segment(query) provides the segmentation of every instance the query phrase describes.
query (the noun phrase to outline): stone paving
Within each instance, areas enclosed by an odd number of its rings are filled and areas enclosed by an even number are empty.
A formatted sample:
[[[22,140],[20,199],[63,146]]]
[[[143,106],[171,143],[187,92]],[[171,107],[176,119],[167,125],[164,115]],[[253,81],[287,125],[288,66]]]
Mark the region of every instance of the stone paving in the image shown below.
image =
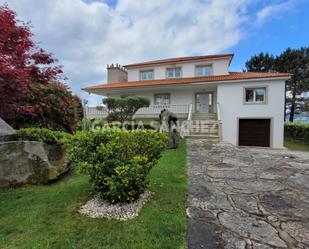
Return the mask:
[[[236,147],[225,143],[211,144],[205,140],[193,139],[188,141],[188,166],[190,183],[189,194],[189,206],[187,210],[188,220],[188,249],[208,248],[213,249],[221,248],[234,249],[304,248],[309,248],[309,153],[260,148]]]

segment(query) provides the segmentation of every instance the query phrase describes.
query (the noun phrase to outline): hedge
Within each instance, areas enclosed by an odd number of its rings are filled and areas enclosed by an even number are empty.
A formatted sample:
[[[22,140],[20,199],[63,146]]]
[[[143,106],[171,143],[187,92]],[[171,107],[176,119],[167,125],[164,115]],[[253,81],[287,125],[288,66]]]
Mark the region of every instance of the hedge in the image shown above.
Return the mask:
[[[299,140],[305,143],[309,144],[309,125],[308,123],[298,122],[290,122],[285,124],[285,136],[286,138],[290,138],[295,140]]]
[[[122,125],[121,123],[116,121],[112,122],[109,123],[104,120],[100,118],[89,119],[85,118],[80,121],[79,128],[79,130],[83,130],[85,131],[95,128],[93,129],[110,128],[117,128],[129,130],[144,130],[142,129],[149,130],[158,130],[159,128],[159,123],[157,122],[153,122],[152,124],[143,122],[132,121],[124,122]]]
[[[146,130],[128,131],[117,129],[92,129],[88,131],[79,131],[69,140],[67,140],[66,146],[72,162],[83,172],[89,175],[95,191],[103,198],[113,203],[124,202],[131,202],[137,199],[141,193],[143,193],[147,186],[147,176],[153,166],[155,165],[167,143],[167,139],[166,135],[154,131]]]
[[[50,129],[44,128],[23,128],[18,130],[17,129],[16,134],[15,134],[10,137],[11,140],[17,140],[36,141],[41,142],[49,144],[63,144],[65,138],[69,138],[71,135],[67,133],[60,131],[48,130]]]

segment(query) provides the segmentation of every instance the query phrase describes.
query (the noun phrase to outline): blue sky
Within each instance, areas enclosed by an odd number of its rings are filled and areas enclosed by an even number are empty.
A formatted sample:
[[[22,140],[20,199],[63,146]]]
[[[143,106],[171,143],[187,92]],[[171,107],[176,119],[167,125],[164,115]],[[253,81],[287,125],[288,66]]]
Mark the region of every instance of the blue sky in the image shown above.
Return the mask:
[[[309,0],[300,1],[295,2],[288,11],[286,10],[268,19],[263,25],[259,25],[250,28],[250,26],[246,27],[247,36],[236,45],[227,50],[236,53],[231,67],[232,70],[240,70],[243,68],[246,61],[252,55],[262,51],[274,54],[279,54],[288,47],[294,48],[298,48],[302,46],[309,46]]]
[[[72,90],[82,98],[89,100],[90,105],[95,105],[101,102],[101,97],[91,96],[80,90],[83,86],[106,83],[106,64],[115,63],[125,64],[155,59],[191,55],[201,55],[219,53],[234,53],[235,56],[230,68],[231,71],[241,71],[245,65],[245,61],[253,55],[262,51],[277,54],[289,47],[296,48],[309,45],[309,0],[146,0],[46,0],[42,1],[34,0],[0,0],[0,4],[7,2],[12,9],[16,11],[19,19],[32,22],[34,39],[39,42],[41,47],[52,53],[64,67],[64,71]]]

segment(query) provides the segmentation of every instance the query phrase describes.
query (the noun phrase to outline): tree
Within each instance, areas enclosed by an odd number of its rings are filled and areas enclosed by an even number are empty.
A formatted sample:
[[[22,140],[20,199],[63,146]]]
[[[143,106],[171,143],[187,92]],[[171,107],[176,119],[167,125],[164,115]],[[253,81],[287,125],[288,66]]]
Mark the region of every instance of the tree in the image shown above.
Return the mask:
[[[80,101],[78,97],[72,95],[67,85],[59,82],[53,82],[46,85],[34,83],[27,91],[24,101],[32,106],[36,115],[29,115],[25,113],[18,113],[16,118],[17,120],[18,128],[27,127],[43,127],[55,130],[60,130],[70,132],[75,132],[77,125],[81,118]]]
[[[122,124],[125,120],[126,121],[132,120],[134,114],[141,108],[145,107],[149,107],[150,103],[149,99],[142,97],[123,97],[123,96],[119,98],[114,98],[110,97],[110,98],[103,99],[103,104],[105,104],[109,110],[108,121],[120,121]]]
[[[17,127],[16,117],[20,114],[29,116],[35,116],[40,115],[36,111],[35,107],[24,101],[29,91],[26,90],[34,84],[46,86],[50,81],[56,81],[62,78],[62,71],[60,66],[51,66],[56,62],[51,55],[47,53],[36,45],[32,40],[32,34],[29,27],[29,23],[21,22],[16,19],[16,13],[8,8],[6,4],[0,7],[0,95],[0,116],[14,127]]]
[[[246,67],[247,71],[258,72],[267,72],[273,70],[275,70],[274,65],[275,67],[275,60],[276,60],[274,56],[269,54],[270,53],[260,53],[260,54],[252,56],[246,63]]]
[[[276,60],[276,67],[278,71],[283,72],[287,72],[292,74],[291,79],[287,81],[286,90],[291,92],[292,96],[291,101],[290,113],[289,122],[293,122],[294,118],[294,114],[296,109],[297,100],[297,96],[306,91],[309,91],[309,47],[303,47],[298,49],[293,49],[289,48],[279,55]]]
[[[309,47],[303,47],[298,49],[293,49],[289,48],[284,51],[279,55],[275,57],[266,53],[261,53],[252,57],[246,63],[246,67],[247,71],[256,71],[263,72],[273,70],[280,72],[286,72],[291,74],[291,79],[286,82],[286,91],[290,91],[292,95],[290,103],[290,114],[289,121],[293,122],[294,118],[295,109],[296,109],[297,96],[303,92],[309,91]]]

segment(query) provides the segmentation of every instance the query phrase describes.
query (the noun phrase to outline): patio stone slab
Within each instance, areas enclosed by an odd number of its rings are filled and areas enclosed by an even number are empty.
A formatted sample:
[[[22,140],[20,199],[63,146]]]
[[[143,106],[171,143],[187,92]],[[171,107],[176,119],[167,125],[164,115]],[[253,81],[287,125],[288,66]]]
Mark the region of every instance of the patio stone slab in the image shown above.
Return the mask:
[[[249,148],[243,147],[239,148],[225,143],[210,143],[204,140],[194,139],[188,141],[189,199],[188,218],[188,249],[206,248],[247,249],[293,248],[298,249],[309,248],[309,184],[309,153],[295,152],[262,148]]]

